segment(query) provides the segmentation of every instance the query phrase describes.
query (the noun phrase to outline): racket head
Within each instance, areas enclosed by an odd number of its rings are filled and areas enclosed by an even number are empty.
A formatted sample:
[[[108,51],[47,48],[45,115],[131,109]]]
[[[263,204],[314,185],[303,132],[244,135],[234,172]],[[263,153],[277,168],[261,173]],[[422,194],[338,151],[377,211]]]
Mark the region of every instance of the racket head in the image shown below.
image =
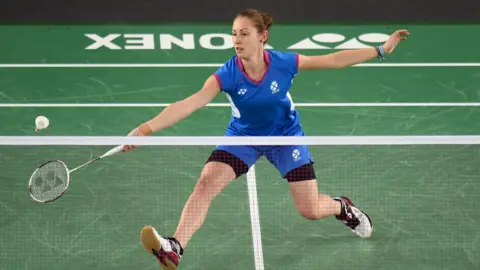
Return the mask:
[[[68,188],[70,181],[70,173],[65,163],[59,160],[50,160],[40,165],[31,175],[28,186],[29,193],[33,200],[42,203],[53,202],[62,196]]]

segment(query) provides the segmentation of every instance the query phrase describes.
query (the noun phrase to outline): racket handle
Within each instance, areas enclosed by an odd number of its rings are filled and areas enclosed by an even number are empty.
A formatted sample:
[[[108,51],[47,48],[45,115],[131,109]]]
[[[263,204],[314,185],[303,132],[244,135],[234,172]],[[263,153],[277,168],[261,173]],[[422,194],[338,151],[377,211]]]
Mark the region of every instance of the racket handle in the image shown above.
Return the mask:
[[[102,158],[106,157],[119,153],[117,152],[121,152],[124,147],[125,146],[122,145],[118,146],[110,150],[104,154],[99,158]]]

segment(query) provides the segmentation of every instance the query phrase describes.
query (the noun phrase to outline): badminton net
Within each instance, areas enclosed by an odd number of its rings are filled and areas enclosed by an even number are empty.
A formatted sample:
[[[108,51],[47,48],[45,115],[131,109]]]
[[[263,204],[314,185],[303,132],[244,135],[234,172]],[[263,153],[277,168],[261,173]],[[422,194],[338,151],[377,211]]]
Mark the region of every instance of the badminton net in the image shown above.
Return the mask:
[[[477,226],[480,215],[475,209],[480,208],[480,136],[397,136],[335,137],[95,137],[15,137],[0,137],[0,170],[2,174],[0,238],[0,259],[11,269],[33,268],[38,269],[75,268],[121,269],[150,268],[157,263],[144,252],[139,244],[139,232],[144,225],[152,225],[165,235],[174,234],[184,205],[193,191],[210,153],[218,145],[282,146],[291,145],[308,145],[314,164],[319,192],[334,196],[345,195],[371,215],[375,227],[373,240],[359,239],[333,217],[314,222],[301,216],[295,206],[287,182],[265,157],[261,157],[247,174],[231,182],[213,201],[203,227],[193,237],[185,254],[188,267],[206,269],[315,269],[319,267],[333,269],[368,269],[381,267],[392,262],[400,268],[431,266],[468,269],[479,265]],[[120,144],[135,144],[140,146],[129,153],[121,153],[85,167],[71,175],[71,183],[64,196],[52,204],[42,205],[31,200],[26,189],[29,176],[35,168],[47,160],[61,159],[70,169]]]

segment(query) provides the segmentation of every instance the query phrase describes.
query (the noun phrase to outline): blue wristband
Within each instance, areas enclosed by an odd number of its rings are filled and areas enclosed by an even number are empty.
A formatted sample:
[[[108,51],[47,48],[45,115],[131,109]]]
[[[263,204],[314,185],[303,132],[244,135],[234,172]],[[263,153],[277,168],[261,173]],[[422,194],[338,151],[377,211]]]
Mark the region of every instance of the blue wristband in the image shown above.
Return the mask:
[[[381,60],[385,59],[385,55],[384,51],[383,46],[377,46],[376,48],[378,53],[378,57],[377,58]]]

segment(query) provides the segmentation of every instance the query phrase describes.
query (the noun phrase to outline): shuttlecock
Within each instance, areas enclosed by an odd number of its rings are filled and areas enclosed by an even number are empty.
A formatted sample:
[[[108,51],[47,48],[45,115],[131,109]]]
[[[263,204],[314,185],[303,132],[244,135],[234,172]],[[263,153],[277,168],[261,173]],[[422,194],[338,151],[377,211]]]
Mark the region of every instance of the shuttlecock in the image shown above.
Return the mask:
[[[48,127],[49,125],[49,119],[44,116],[38,116],[35,121],[36,126],[35,131],[37,131],[37,132]]]

